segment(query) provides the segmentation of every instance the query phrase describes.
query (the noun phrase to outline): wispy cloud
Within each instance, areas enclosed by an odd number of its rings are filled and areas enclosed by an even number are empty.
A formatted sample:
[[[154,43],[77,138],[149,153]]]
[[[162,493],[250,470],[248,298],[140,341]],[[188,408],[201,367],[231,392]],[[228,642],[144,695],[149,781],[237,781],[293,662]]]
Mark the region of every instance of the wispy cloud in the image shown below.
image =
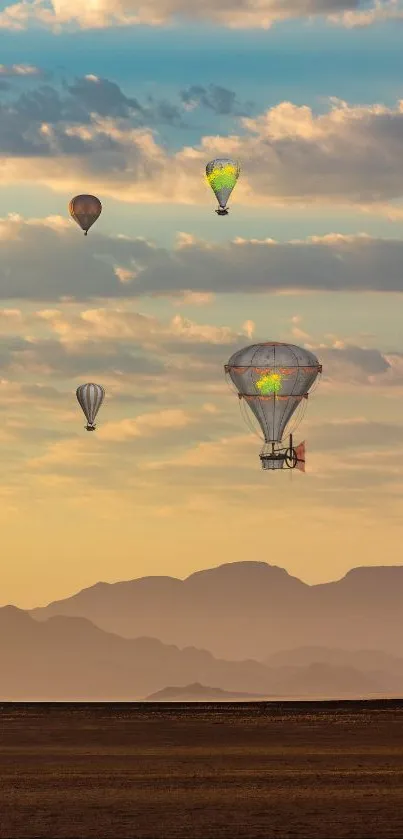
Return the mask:
[[[224,385],[224,365],[235,350],[249,342],[267,340],[267,334],[259,335],[253,322],[247,321],[237,330],[224,326],[197,323],[177,314],[170,321],[119,308],[87,309],[77,312],[65,303],[64,309],[39,309],[25,315],[18,310],[12,311],[12,318],[5,317],[5,310],[0,311],[0,355],[3,377],[0,382],[2,406],[22,405],[31,400],[44,409],[50,404],[57,413],[66,412],[77,381],[86,376],[101,376],[102,382],[108,384],[108,393],[118,411],[123,405],[122,398],[129,393],[134,405],[143,397],[152,400],[156,395],[165,406],[170,403],[170,395],[185,405],[195,394],[204,399],[210,387],[227,400],[228,392]],[[315,352],[323,365],[322,390],[387,392],[389,396],[398,395],[403,387],[403,354],[398,350],[381,350],[331,336],[315,339],[306,332],[293,338]],[[218,409],[205,400],[203,410],[213,415]],[[152,426],[152,417],[145,422]],[[137,426],[132,436],[139,434]]]
[[[24,79],[28,77],[39,77],[43,75],[43,71],[39,68],[33,65],[23,64],[16,64],[8,65],[0,64],[0,76],[7,78],[22,78]]]
[[[225,115],[244,116],[248,114],[253,107],[253,103],[249,102],[243,104],[239,102],[235,92],[219,85],[211,84],[207,87],[197,85],[193,85],[181,91],[180,96],[186,110],[192,110],[200,106],[212,111],[218,115]]]
[[[160,26],[180,19],[213,23],[237,29],[259,28],[268,29],[275,23],[286,20],[323,16],[340,24],[348,26],[356,25],[367,26],[377,20],[399,16],[401,9],[399,0],[376,0],[372,6],[358,0],[263,0],[259,3],[249,0],[230,0],[223,5],[215,3],[211,0],[204,0],[196,4],[186,0],[151,0],[146,4],[139,4],[138,0],[119,0],[113,3],[109,0],[100,0],[87,6],[80,4],[75,0],[69,4],[64,0],[50,3],[46,0],[23,0],[6,7],[0,16],[0,27],[21,30],[34,23],[53,28],[71,25],[85,29],[105,28],[112,26],[133,26],[141,24]]]

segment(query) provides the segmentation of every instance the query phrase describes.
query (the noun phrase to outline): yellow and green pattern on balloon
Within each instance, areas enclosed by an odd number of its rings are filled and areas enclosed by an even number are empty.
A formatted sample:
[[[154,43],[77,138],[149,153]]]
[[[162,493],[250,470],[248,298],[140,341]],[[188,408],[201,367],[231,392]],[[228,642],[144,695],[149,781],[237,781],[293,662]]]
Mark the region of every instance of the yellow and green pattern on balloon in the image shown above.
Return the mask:
[[[275,395],[280,392],[282,385],[282,374],[274,372],[269,373],[265,373],[258,379],[256,383],[256,387],[259,391],[261,396]]]
[[[228,163],[222,167],[217,166],[206,174],[207,180],[215,192],[224,188],[232,189],[235,185],[239,174],[239,168],[236,164]]]
[[[206,167],[206,178],[218,200],[220,206],[225,207],[231,193],[238,179],[240,172],[240,166],[238,162],[228,158],[218,158],[209,162]]]

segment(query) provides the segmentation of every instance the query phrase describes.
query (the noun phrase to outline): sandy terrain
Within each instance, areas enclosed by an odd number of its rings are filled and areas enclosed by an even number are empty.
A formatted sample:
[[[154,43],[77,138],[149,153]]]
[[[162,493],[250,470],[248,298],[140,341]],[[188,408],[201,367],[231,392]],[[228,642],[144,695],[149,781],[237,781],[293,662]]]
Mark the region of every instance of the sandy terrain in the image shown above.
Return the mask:
[[[0,705],[0,839],[48,838],[145,839],[288,839],[298,837],[321,839],[402,839],[403,831],[403,701],[266,703],[197,705],[125,704],[4,704]]]

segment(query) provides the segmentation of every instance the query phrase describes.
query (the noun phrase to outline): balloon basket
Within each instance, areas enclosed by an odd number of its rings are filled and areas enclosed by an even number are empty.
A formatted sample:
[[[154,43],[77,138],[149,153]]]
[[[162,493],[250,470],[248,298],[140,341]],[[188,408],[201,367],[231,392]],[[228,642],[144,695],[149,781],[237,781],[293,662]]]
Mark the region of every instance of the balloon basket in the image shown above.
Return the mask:
[[[278,452],[274,454],[260,454],[261,465],[264,470],[269,470],[280,469],[284,468],[285,462],[285,454]]]
[[[293,469],[297,468],[300,471],[305,471],[305,443],[301,443],[296,447],[293,446],[293,438],[290,434],[288,447],[284,447],[273,442],[266,443],[259,455],[261,462],[262,468],[266,470],[283,469]]]

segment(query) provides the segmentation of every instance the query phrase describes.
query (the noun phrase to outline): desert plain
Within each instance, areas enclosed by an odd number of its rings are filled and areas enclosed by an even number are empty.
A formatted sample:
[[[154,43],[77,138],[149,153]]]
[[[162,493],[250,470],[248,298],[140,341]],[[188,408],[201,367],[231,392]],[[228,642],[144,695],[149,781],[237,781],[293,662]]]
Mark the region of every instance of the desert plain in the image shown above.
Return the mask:
[[[225,703],[1,703],[0,708],[0,839],[141,839],[322,839],[400,839],[403,835],[403,700],[361,701]]]

